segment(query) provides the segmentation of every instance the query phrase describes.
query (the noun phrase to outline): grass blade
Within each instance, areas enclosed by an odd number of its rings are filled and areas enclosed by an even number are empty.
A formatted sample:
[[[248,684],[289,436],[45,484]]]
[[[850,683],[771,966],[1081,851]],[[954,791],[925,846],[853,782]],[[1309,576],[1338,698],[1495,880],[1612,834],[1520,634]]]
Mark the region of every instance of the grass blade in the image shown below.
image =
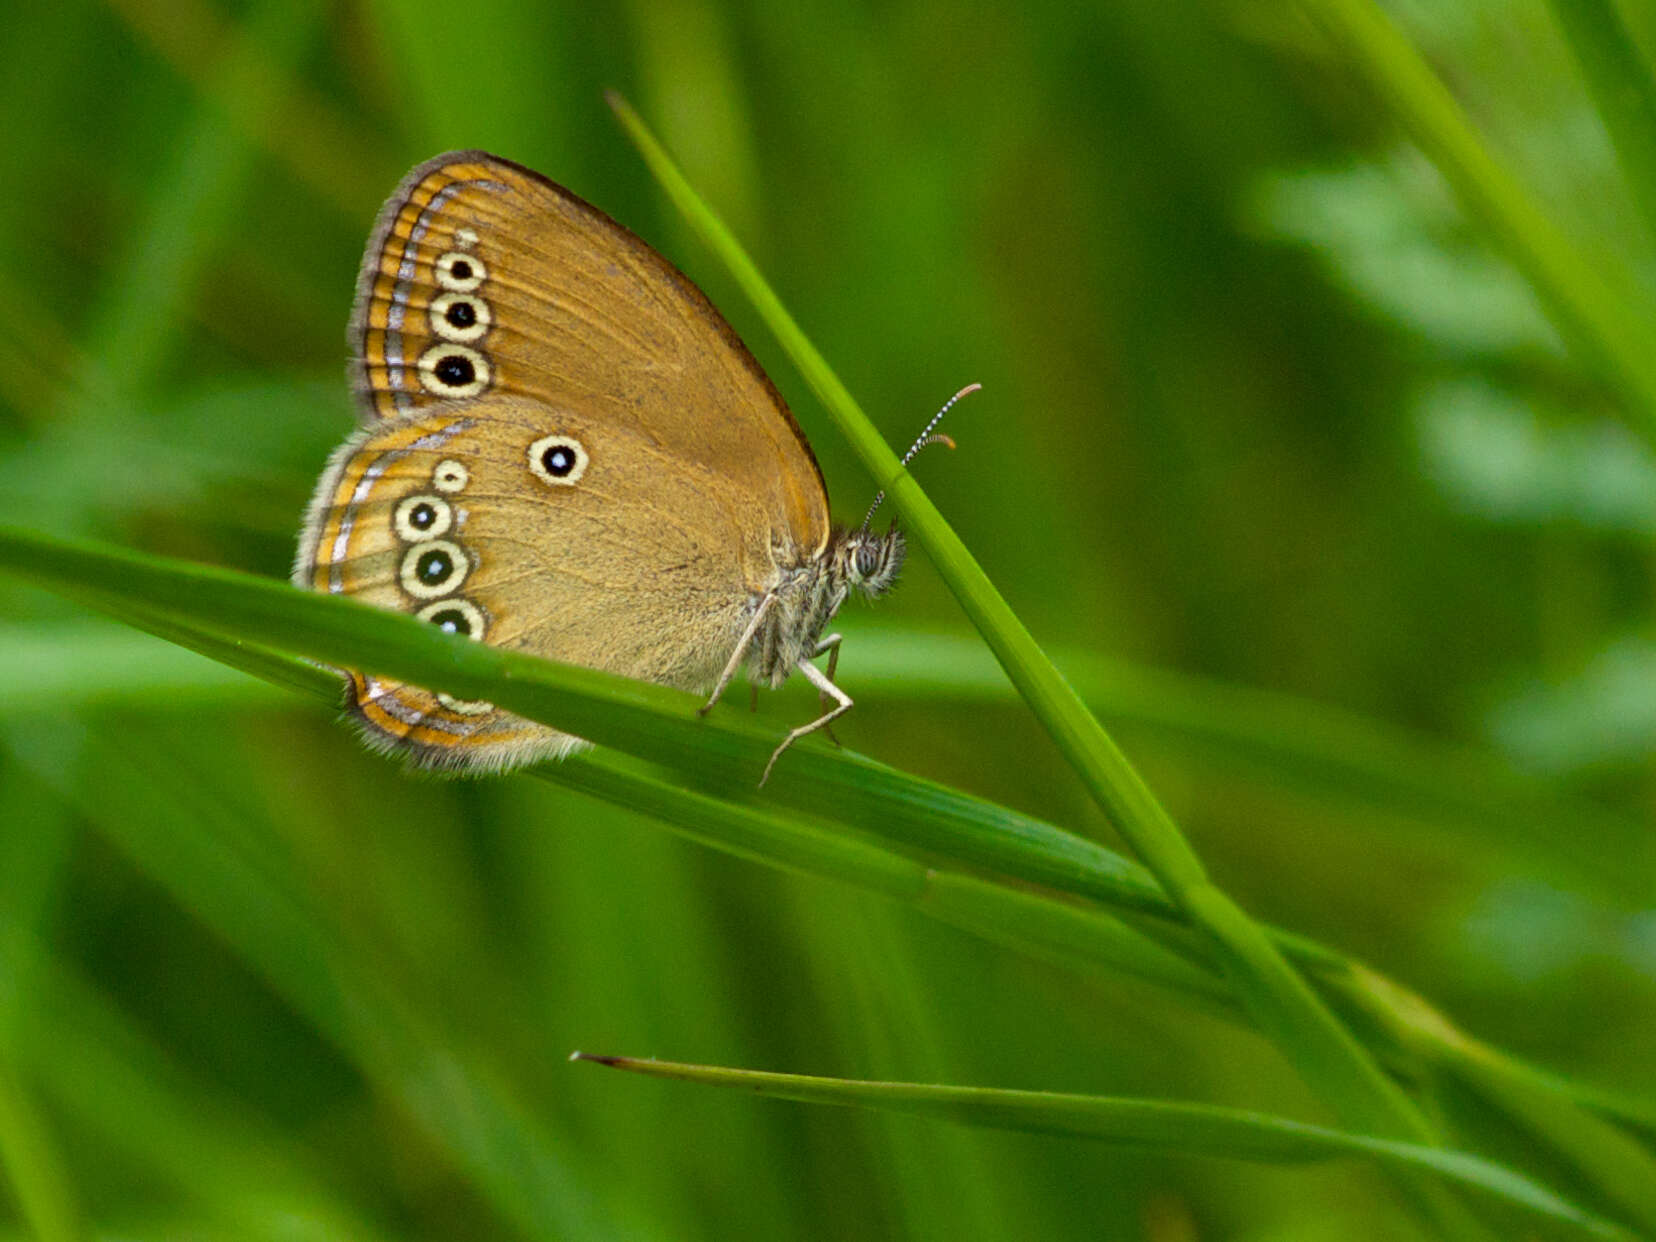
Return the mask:
[[[1506,169],[1491,155],[1457,102],[1424,59],[1373,0],[1302,0],[1302,7],[1335,44],[1451,184],[1464,205],[1531,283],[1561,333],[1625,396],[1636,431],[1656,442],[1656,357],[1649,348],[1651,315],[1627,290],[1614,283],[1565,237]]]
[[[805,1102],[888,1110],[958,1124],[1091,1139],[1171,1154],[1194,1155],[1268,1163],[1294,1163],[1361,1156],[1413,1174],[1423,1172],[1479,1191],[1572,1228],[1578,1236],[1605,1239],[1631,1239],[1635,1234],[1585,1211],[1520,1174],[1469,1153],[1371,1138],[1247,1111],[1207,1105],[1129,1098],[825,1078],[576,1053],[570,1058],[657,1077],[744,1090],[766,1096]]]
[[[1551,8],[1575,54],[1590,93],[1608,131],[1652,239],[1656,241],[1656,81],[1645,58],[1639,52],[1624,21],[1610,0],[1552,0]]]
[[[654,685],[501,650],[452,636],[410,618],[239,573],[0,527],[0,565],[36,582],[199,647],[180,631],[216,633],[207,650],[232,644],[249,657],[266,648],[293,652],[338,665],[367,669],[475,698],[481,697],[687,774],[697,785],[739,800],[760,801],[754,784],[776,736],[735,709],[697,717],[697,697]],[[762,804],[784,803],[811,815],[830,807],[851,825],[882,833],[910,848],[941,852],[1024,880],[1171,916],[1166,898],[1144,871],[1106,849],[1042,822],[825,745],[802,744],[791,751],[764,792]],[[329,678],[315,669],[297,675],[317,686]],[[291,677],[285,663],[267,672]]]
[[[983,937],[1073,965],[1124,971],[1174,989],[1203,1008],[1232,1012],[1230,995],[1206,968],[1201,945],[1178,926],[1176,909],[1137,866],[1087,842],[1072,851],[1068,834],[1006,810],[839,753],[811,754],[825,769],[846,768],[838,779],[845,796],[816,800],[808,815],[780,815],[741,781],[734,800],[693,791],[633,758],[597,751],[536,769],[536,774],[663,820],[692,838],[738,856],[879,892]],[[242,575],[0,531],[0,564],[33,564],[32,576],[230,665],[328,702],[337,702],[338,682],[326,670],[243,639],[216,637],[204,624],[232,625],[236,616],[262,618],[251,628],[276,644],[310,650],[313,642],[328,642],[334,658],[353,663],[384,648],[350,640],[350,625],[317,625],[318,613],[333,621],[341,602]],[[1476,1045],[1417,997],[1305,938],[1275,932],[1278,942],[1349,1015],[1360,1018],[1369,1045],[1428,1067],[1454,1063]],[[1572,1160],[1592,1172],[1594,1149],[1618,1156],[1604,1168],[1649,1167],[1611,1127],[1581,1111],[1581,1093],[1522,1066],[1502,1076],[1502,1108],[1509,1113],[1570,1118],[1577,1132],[1565,1146]],[[1135,928],[1103,912],[1054,901],[1046,895],[938,869],[937,855],[984,861],[971,843],[979,837],[1003,842],[997,857],[1021,881],[1045,876],[1067,891],[1090,896],[1147,925]],[[850,826],[821,827],[815,819],[827,808],[910,849],[920,839],[938,843],[927,865],[880,846]],[[417,641],[448,637],[401,616],[344,605],[344,613],[388,634],[410,631]],[[434,682],[453,672],[453,662],[403,653],[405,675]],[[513,684],[484,680],[485,694],[500,699],[515,692]],[[659,755],[695,766],[701,753],[693,746],[683,756],[664,748]],[[1609,1102],[1611,1116],[1639,1118],[1638,1105]],[[138,598],[112,593],[137,581],[154,594]],[[1496,1065],[1517,1065],[1502,1055],[1482,1049]],[[929,825],[918,837],[906,827],[910,820]],[[461,656],[489,650],[461,642]],[[54,551],[74,551],[51,568]],[[1610,1186],[1612,1202],[1629,1199]],[[562,666],[544,663],[557,679]]]
[[[935,506],[905,471],[829,366],[804,335],[741,246],[694,191],[633,110],[614,93],[610,103],[660,183],[728,267],[823,402],[872,475],[897,506],[914,541],[925,550],[969,618],[1091,794],[1171,898],[1208,937],[1220,963],[1260,1027],[1337,1114],[1350,1125],[1384,1135],[1434,1141],[1433,1128],[1409,1098],[1380,1069],[1274,948],[1263,931],[1214,885],[1161,804],[1038,645]],[[1476,1233],[1470,1222],[1460,1222],[1463,1233]]]

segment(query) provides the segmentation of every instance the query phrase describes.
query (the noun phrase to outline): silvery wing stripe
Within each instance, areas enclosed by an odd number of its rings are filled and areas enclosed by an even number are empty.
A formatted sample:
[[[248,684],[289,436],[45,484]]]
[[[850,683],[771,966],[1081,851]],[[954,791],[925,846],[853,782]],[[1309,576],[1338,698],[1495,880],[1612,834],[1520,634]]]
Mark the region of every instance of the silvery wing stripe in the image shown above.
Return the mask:
[[[368,466],[354,489],[342,515],[330,558],[329,575],[329,593],[343,593],[342,569],[354,525],[357,507],[364,501],[374,485],[391,464],[413,452],[439,448],[454,436],[474,425],[474,420],[462,419],[421,437],[406,447],[384,453]]]
[[[458,419],[444,427],[420,437],[409,446],[409,451],[418,450],[434,450],[443,446],[456,435],[475,426],[476,419]]]
[[[403,250],[387,313],[385,349],[389,383],[396,408],[405,411],[412,407],[412,398],[405,389],[405,374],[408,364],[404,356],[401,328],[410,299],[416,271],[415,250],[429,231],[432,217],[469,182],[456,182],[438,191],[416,219]]]
[[[343,593],[343,566],[354,525],[356,510],[388,466],[408,453],[408,449],[402,449],[383,454],[367,467],[355,488],[342,516],[330,558],[328,586],[330,593]]]
[[[364,696],[363,703],[372,702],[383,712],[410,728],[421,727],[462,739],[468,737],[481,727],[481,722],[449,720],[438,714],[408,703],[398,697],[399,685],[382,683],[375,679],[367,679],[366,684],[369,693]]]

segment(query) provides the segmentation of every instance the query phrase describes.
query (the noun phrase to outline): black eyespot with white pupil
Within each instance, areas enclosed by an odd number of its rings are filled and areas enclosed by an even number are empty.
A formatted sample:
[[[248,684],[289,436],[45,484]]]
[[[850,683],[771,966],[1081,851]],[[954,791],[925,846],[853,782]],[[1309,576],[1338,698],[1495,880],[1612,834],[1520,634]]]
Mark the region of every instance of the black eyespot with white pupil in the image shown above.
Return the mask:
[[[469,636],[471,629],[470,622],[465,613],[455,607],[448,607],[429,616],[427,620],[450,633],[456,633]]]
[[[557,486],[571,486],[581,478],[587,467],[589,459],[586,449],[575,437],[564,435],[550,435],[537,440],[528,447],[528,459],[532,472],[544,482]]]
[[[405,592],[415,598],[432,599],[449,594],[460,586],[470,569],[470,563],[464,549],[449,540],[430,539],[412,544],[404,555],[399,567],[399,581]]]
[[[440,496],[421,494],[404,498],[393,512],[393,527],[398,537],[410,543],[436,538],[448,532],[453,523],[453,511],[449,503]]]
[[[452,558],[444,550],[432,550],[417,557],[415,573],[422,584],[430,586],[446,581],[452,574],[454,567]]]
[[[416,614],[418,618],[433,624],[446,631],[475,639],[482,639],[486,626],[484,615],[480,609],[468,599],[456,596],[426,605]]]
[[[418,361],[418,372],[422,386],[435,395],[446,398],[465,398],[479,395],[487,388],[491,378],[490,364],[483,354],[465,345],[440,342],[422,352]]]
[[[433,298],[428,309],[428,321],[432,334],[441,340],[462,343],[477,342],[486,335],[493,319],[488,304],[479,294],[444,292]]]

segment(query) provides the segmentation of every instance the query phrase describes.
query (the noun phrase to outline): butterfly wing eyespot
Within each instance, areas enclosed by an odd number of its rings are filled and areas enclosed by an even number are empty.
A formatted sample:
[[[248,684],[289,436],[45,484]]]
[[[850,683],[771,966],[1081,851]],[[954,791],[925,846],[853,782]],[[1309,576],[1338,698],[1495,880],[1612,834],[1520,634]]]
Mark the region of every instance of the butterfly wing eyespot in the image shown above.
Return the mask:
[[[444,340],[461,343],[475,342],[487,334],[492,324],[492,315],[487,302],[474,294],[447,292],[440,295],[431,302],[427,313],[430,329],[434,335]]]
[[[469,471],[463,462],[453,459],[446,459],[437,463],[432,474],[432,486],[439,491],[447,493],[456,493],[461,491],[467,486],[470,476]]]
[[[528,446],[527,456],[531,471],[542,481],[553,486],[572,486],[582,478],[590,462],[587,451],[580,441],[571,436],[554,434],[536,440]]]
[[[444,539],[431,539],[412,544],[403,555],[398,572],[398,580],[404,592],[415,599],[427,600],[442,597],[458,589],[468,575],[471,567],[468,555],[457,543]]]
[[[438,600],[423,607],[415,615],[420,619],[436,625],[448,632],[460,634],[480,641],[485,638],[487,623],[481,609],[465,598],[459,596]]]
[[[446,290],[458,293],[468,293],[480,288],[488,277],[488,270],[481,260],[471,253],[452,251],[440,255],[434,265],[434,277],[437,284]]]
[[[489,387],[493,368],[481,352],[466,345],[441,340],[424,351],[419,357],[417,368],[421,385],[433,395],[453,399],[473,398],[480,395]]]
[[[398,537],[408,542],[436,539],[448,533],[453,524],[454,512],[449,503],[439,495],[420,493],[402,499],[393,511],[392,522],[393,528]]]

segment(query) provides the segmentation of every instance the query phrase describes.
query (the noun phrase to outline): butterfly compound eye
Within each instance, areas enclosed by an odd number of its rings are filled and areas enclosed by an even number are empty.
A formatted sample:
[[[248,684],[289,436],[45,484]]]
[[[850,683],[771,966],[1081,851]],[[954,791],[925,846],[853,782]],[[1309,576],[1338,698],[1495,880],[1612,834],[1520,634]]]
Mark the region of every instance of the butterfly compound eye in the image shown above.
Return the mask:
[[[857,547],[854,557],[854,573],[857,578],[865,580],[872,578],[878,572],[881,559],[878,545],[864,542]]]

